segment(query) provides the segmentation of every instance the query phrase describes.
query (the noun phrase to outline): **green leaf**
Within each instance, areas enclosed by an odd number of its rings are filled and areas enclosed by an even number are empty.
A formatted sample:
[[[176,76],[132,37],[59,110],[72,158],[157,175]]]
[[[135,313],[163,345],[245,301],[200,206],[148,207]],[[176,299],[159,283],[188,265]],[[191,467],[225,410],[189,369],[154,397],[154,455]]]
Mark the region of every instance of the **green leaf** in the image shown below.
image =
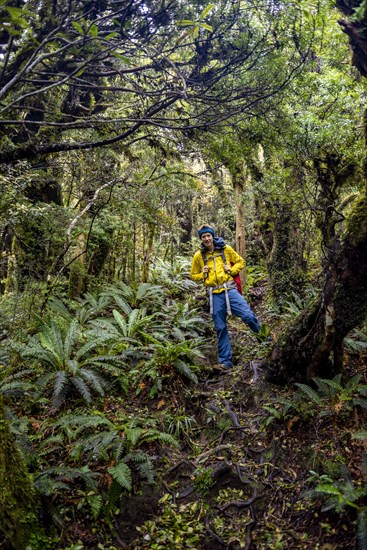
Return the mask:
[[[90,34],[94,37],[98,37],[98,34],[99,30],[97,25],[93,24],[92,25],[89,30],[89,34]]]
[[[191,20],[180,20],[176,22],[176,25],[182,27],[192,26],[196,26],[196,22]]]
[[[210,32],[213,32],[213,27],[205,23],[200,23],[200,27],[203,28],[204,28]]]
[[[84,35],[84,30],[83,28],[78,22],[74,21],[72,23],[73,28],[82,35]]]
[[[215,4],[207,4],[209,5],[205,7],[200,16],[199,19],[201,21],[206,17],[215,6]]]

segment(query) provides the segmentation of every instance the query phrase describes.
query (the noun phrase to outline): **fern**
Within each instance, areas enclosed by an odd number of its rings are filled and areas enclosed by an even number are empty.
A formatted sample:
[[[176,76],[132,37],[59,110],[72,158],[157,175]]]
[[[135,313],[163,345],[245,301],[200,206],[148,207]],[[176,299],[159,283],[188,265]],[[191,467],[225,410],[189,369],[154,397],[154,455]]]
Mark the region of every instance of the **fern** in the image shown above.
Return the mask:
[[[105,341],[101,338],[91,337],[90,341],[84,342],[84,336],[77,321],[73,320],[67,326],[61,327],[52,321],[48,324],[44,323],[40,333],[35,338],[31,339],[28,345],[22,352],[23,358],[35,360],[45,372],[39,374],[36,384],[48,394],[52,392],[51,403],[53,407],[59,408],[74,387],[85,401],[91,402],[92,394],[103,395],[108,382],[98,373],[102,370],[109,375],[116,377],[120,376],[121,372],[118,367],[122,360],[109,356],[96,356],[96,351]]]
[[[359,430],[361,431],[354,432],[352,435],[352,439],[358,439],[367,440],[367,430]]]
[[[92,515],[95,521],[98,518],[102,509],[103,504],[103,500],[100,494],[90,494],[90,492],[87,496],[87,501],[91,509]]]
[[[51,400],[52,406],[58,409],[60,406],[64,398],[68,381],[65,371],[59,371],[55,373],[54,378],[55,379],[53,395]]]
[[[132,487],[132,477],[131,470],[128,465],[123,462],[120,462],[115,466],[108,468],[108,471],[112,477],[118,484],[121,487],[131,493]]]
[[[95,480],[100,474],[91,471],[87,465],[80,468],[74,468],[63,466],[59,466],[46,469],[35,476],[34,481],[35,486],[38,491],[48,496],[64,489],[66,490],[71,489],[69,485],[73,480],[80,479],[85,483],[89,490],[97,490],[97,484]]]
[[[367,399],[364,399],[356,398],[352,400],[352,404],[355,406],[359,406],[365,410],[367,410]]]
[[[367,508],[363,507],[360,511],[358,515],[357,524],[357,531],[356,535],[357,541],[357,550],[366,550],[367,546]]]
[[[345,345],[352,351],[357,352],[365,352],[367,349],[367,332],[365,327],[364,330],[354,329],[351,334],[351,337],[345,338],[344,341]]]
[[[198,383],[198,379],[196,375],[187,364],[183,361],[179,359],[178,359],[174,362],[174,366],[178,372],[196,384]]]
[[[148,483],[154,483],[154,470],[152,462],[149,456],[145,453],[141,451],[135,451],[128,454],[125,459],[127,463],[127,461],[131,461],[134,465],[139,473],[140,477],[147,479]]]
[[[53,424],[54,428],[59,428],[57,427],[65,428],[76,427],[80,426],[84,430],[91,428],[96,428],[102,426],[109,425],[113,425],[108,419],[103,416],[99,415],[87,415],[81,414],[77,415],[73,414],[68,414],[63,416]]]
[[[176,257],[171,263],[158,258],[154,261],[150,275],[150,280],[164,288],[171,296],[182,296],[189,291],[196,288],[196,283],[189,279],[190,264],[187,258],[180,257]]]
[[[294,384],[314,403],[320,406],[324,404],[322,399],[315,390],[314,390],[309,386],[305,384],[297,383]]]
[[[35,386],[33,383],[24,381],[16,380],[10,380],[7,382],[5,381],[0,384],[0,394],[11,396],[15,396],[23,394],[35,390]]]
[[[321,391],[326,395],[324,396],[333,397],[342,392],[343,388],[340,382],[341,376],[340,374],[332,379],[321,379],[316,377],[312,379],[317,385],[320,391]]]
[[[162,303],[162,298],[164,294],[164,291],[162,287],[158,285],[154,285],[150,283],[143,283],[136,285],[129,286],[122,282],[112,286],[108,286],[104,291],[102,295],[111,297],[117,304],[119,299],[129,307],[133,309],[142,306],[146,305],[149,303],[156,303],[154,304]],[[124,312],[128,314],[128,310]]]
[[[91,393],[87,385],[83,379],[79,376],[74,376],[71,378],[71,382],[75,387],[86,402],[89,403],[93,400],[92,399]],[[62,401],[54,394],[55,399],[53,405],[59,407]]]

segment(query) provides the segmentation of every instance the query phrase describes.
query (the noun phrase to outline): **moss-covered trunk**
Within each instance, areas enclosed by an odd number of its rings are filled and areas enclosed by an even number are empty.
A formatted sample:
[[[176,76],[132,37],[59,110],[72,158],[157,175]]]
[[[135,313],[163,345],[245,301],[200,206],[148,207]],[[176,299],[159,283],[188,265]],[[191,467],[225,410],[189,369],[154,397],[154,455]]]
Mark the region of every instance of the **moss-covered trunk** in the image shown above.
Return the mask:
[[[246,288],[246,269],[247,263],[246,242],[245,218],[244,205],[244,192],[247,175],[240,173],[238,177],[233,177],[233,183],[235,194],[236,216],[236,250],[241,257],[245,260],[245,264],[244,269],[240,272],[240,276],[243,288]]]
[[[315,303],[302,313],[280,338],[273,350],[270,362],[269,376],[274,382],[285,383],[291,380],[306,381],[315,376],[331,376],[341,369],[343,340],[349,331],[364,321],[367,314],[367,199],[364,195],[356,204],[349,219],[346,233],[338,254],[329,265],[325,278],[323,289]]]
[[[294,207],[289,203],[276,201],[273,206],[275,214],[273,225],[273,245],[267,263],[272,291],[274,298],[279,302],[292,291],[297,292],[302,288],[305,278],[305,263],[302,256],[302,247],[300,244],[302,237],[299,230],[300,225],[300,221],[297,215],[294,211]]]
[[[0,547],[10,550],[41,549],[49,548],[46,538],[39,525],[37,499],[28,472],[11,434],[5,417],[2,397],[0,396],[0,514]]]

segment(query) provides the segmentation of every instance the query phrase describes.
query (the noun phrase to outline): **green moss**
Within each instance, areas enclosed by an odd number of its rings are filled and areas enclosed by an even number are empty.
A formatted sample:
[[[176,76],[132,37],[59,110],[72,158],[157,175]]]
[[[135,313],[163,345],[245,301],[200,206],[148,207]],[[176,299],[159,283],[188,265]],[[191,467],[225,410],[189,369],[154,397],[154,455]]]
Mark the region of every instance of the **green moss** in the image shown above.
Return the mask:
[[[353,208],[352,211],[347,220],[347,226],[346,230],[345,239],[350,241],[352,245],[356,245],[362,240],[366,238],[367,230],[367,197],[364,195],[358,199]]]
[[[1,512],[0,517],[0,532],[9,547],[15,550],[38,550],[50,548],[48,544],[48,538],[40,525],[38,514],[39,508],[35,491],[23,460],[9,430],[4,414],[3,402],[0,395],[0,484],[1,488],[0,505]]]

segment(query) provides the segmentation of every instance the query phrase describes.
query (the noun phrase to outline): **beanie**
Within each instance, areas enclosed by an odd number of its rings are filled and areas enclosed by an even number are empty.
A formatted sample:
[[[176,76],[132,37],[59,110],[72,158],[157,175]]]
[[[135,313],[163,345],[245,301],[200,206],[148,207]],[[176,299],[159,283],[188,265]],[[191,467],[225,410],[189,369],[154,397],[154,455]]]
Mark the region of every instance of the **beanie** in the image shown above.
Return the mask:
[[[214,230],[209,226],[203,226],[198,230],[198,234],[199,238],[205,233],[209,233],[214,237],[215,235]]]

